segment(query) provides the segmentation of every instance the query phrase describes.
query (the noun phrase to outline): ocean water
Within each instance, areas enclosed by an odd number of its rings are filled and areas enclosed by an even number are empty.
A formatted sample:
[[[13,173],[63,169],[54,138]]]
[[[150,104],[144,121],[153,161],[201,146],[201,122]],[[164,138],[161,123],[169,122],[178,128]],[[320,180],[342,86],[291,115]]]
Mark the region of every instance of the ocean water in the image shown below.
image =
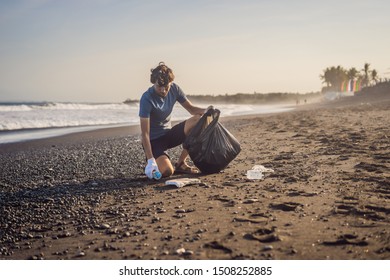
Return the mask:
[[[68,103],[43,102],[39,103],[0,103],[0,144],[5,143],[16,142],[62,135],[75,132],[84,131],[108,127],[132,125],[139,125],[139,120],[138,113],[139,107],[139,103]],[[276,113],[293,110],[294,106],[282,105],[221,104],[214,104],[214,107],[221,111],[221,117],[254,114]],[[172,114],[172,120],[183,120],[190,117],[189,113],[177,103]],[[195,104],[201,107],[206,107],[209,105]]]

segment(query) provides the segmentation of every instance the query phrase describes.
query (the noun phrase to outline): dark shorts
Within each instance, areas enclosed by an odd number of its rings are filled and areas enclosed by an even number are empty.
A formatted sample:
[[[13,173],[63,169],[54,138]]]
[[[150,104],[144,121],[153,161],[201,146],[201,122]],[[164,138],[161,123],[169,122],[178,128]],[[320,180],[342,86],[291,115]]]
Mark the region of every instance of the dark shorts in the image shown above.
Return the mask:
[[[153,155],[156,159],[162,155],[166,155],[169,159],[169,157],[166,153],[167,149],[173,148],[180,145],[181,144],[185,141],[186,136],[184,131],[185,121],[182,122],[174,126],[164,135],[156,139],[152,140],[151,141],[152,151]]]

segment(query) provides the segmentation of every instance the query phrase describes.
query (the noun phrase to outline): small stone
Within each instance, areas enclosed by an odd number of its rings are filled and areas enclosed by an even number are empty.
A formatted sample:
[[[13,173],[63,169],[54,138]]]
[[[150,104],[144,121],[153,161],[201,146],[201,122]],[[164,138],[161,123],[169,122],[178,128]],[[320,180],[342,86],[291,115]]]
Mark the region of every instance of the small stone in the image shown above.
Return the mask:
[[[297,254],[299,252],[295,249],[291,249],[291,254]]]
[[[112,228],[114,229],[108,229],[106,233],[109,234],[114,234],[118,233],[118,229],[116,228]]]
[[[180,248],[176,250],[176,254],[181,255],[185,253],[187,251],[183,248]]]
[[[245,204],[250,204],[260,201],[257,199],[248,199],[243,202]]]
[[[103,224],[102,224],[98,227],[101,229],[108,229],[112,227],[108,224],[106,223],[105,223]]]
[[[194,252],[190,250],[186,250],[183,254],[185,256],[189,256],[194,254]]]
[[[61,233],[56,237],[61,238],[66,238],[71,236],[73,235],[69,232],[65,232]]]
[[[273,250],[273,246],[271,245],[265,245],[263,248],[264,251],[268,251]]]
[[[175,218],[180,219],[186,216],[187,215],[181,214],[174,214],[176,215],[171,216]]]

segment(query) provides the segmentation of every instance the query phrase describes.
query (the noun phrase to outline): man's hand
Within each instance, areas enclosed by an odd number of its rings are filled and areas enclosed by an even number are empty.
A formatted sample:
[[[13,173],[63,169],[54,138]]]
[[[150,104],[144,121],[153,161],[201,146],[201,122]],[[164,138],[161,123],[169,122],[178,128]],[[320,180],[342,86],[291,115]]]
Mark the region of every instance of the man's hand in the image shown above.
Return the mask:
[[[210,110],[214,110],[215,109],[213,105],[209,105],[211,106],[208,106],[206,110],[203,112],[206,113]]]
[[[155,160],[155,158],[149,158],[148,161],[147,166],[145,168],[145,174],[149,179],[153,179],[153,173],[154,171],[158,171],[159,172],[158,166]]]

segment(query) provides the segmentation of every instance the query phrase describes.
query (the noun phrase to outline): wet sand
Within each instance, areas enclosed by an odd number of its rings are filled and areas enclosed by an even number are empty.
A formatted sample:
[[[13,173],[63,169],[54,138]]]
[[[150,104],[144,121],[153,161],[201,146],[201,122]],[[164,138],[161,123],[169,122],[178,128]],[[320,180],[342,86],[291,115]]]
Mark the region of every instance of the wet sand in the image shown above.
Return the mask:
[[[262,116],[249,116],[221,119],[222,124],[241,142],[242,152],[224,171],[218,174],[196,176],[202,183],[178,189],[164,184],[164,180],[156,182],[147,180],[143,174],[144,156],[139,140],[138,128],[121,127],[20,143],[0,145],[0,259],[158,259],[300,259],[341,259],[345,260],[364,259],[390,259],[390,253],[390,127],[390,100],[360,100],[303,106],[298,111]],[[248,180],[245,171],[259,164],[275,170],[262,180]],[[173,149],[169,155],[174,159],[180,154],[180,149]],[[174,174],[173,178],[186,177]]]

